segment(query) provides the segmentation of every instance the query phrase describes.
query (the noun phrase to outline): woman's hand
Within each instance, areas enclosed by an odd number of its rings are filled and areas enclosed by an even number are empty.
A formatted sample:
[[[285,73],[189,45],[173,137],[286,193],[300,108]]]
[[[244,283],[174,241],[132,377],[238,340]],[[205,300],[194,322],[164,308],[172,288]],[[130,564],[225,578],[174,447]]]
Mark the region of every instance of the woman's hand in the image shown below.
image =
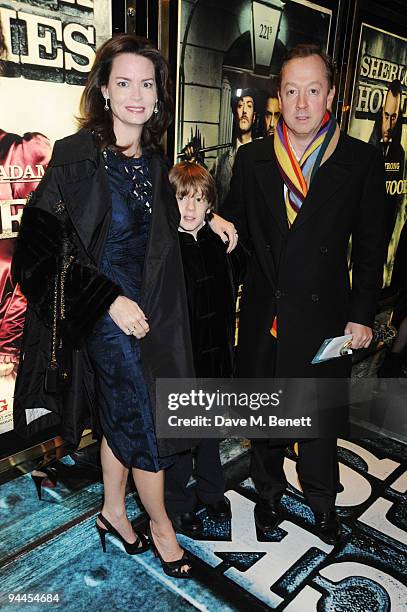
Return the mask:
[[[124,296],[118,296],[111,305],[108,312],[111,317],[118,327],[127,335],[133,335],[139,339],[145,337],[149,330],[149,326],[145,315],[136,302]]]
[[[238,239],[238,235],[235,227],[233,223],[227,221],[218,215],[214,213],[212,219],[208,222],[211,229],[215,234],[219,235],[223,242],[230,241],[227,249],[227,253],[230,253],[237,245]],[[227,238],[224,238],[226,234]]]

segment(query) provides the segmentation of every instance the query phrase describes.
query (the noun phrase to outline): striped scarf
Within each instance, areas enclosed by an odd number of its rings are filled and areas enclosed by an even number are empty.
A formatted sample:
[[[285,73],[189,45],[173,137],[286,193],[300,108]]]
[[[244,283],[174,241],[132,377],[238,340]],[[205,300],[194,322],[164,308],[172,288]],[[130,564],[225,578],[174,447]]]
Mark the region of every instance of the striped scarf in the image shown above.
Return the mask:
[[[319,130],[304,152],[300,160],[296,158],[290,145],[286,125],[283,119],[279,121],[274,138],[274,148],[278,166],[283,180],[287,188],[285,201],[289,228],[293,224],[308,192],[309,186],[320,166],[328,159],[335,149],[339,138],[339,128],[335,119],[327,110]]]
[[[282,117],[278,122],[274,138],[274,149],[279,170],[285,185],[287,187],[285,201],[288,224],[290,229],[307,195],[309,187],[319,168],[333,153],[338,143],[340,132],[336,119],[327,110],[319,130],[304,152],[299,162],[294,154],[288,138],[287,127]],[[275,316],[270,332],[273,337],[277,338],[277,319]]]

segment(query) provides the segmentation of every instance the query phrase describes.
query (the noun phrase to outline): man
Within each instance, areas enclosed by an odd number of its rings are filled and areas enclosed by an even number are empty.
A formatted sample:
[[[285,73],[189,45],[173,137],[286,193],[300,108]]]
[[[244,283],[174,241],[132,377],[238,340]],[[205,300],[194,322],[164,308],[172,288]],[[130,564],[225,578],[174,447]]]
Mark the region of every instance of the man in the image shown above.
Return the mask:
[[[232,98],[232,110],[234,119],[233,138],[232,147],[221,155],[217,160],[214,169],[212,173],[217,184],[218,194],[218,203],[222,204],[229,190],[230,182],[232,174],[232,170],[237,150],[242,145],[251,142],[253,138],[253,125],[256,120],[255,99],[253,91],[249,89],[237,90],[238,94]]]
[[[266,104],[264,116],[264,124],[265,136],[273,136],[277,124],[280,117],[280,109],[277,91],[271,91],[266,100]]]
[[[396,79],[391,82],[385,96],[382,109],[378,112],[369,142],[379,149],[382,154],[385,168],[385,173],[386,183],[390,185],[397,183],[403,179],[404,171],[405,154],[401,142],[401,138],[403,118],[400,111],[401,101],[401,93],[402,89],[400,81]],[[386,193],[386,219],[385,223],[386,239],[386,246],[390,242],[394,229],[399,209],[403,201],[403,193],[398,193],[398,189],[388,189]]]
[[[274,136],[256,141],[239,149],[234,168],[230,192],[223,209],[224,214],[234,220],[242,241],[252,245],[253,255],[243,289],[239,326],[238,371],[240,377],[319,378],[342,378],[350,375],[351,357],[347,356],[315,365],[310,364],[324,339],[352,333],[352,349],[368,347],[372,337],[372,326],[381,285],[383,240],[382,230],[384,187],[382,162],[374,148],[340,132],[334,117],[328,112],[335,94],[333,66],[331,60],[314,45],[299,45],[289,53],[282,66],[279,82],[279,101],[282,114]],[[312,439],[300,443],[298,465],[299,477],[305,498],[315,515],[317,533],[328,544],[337,544],[341,535],[335,508],[338,473],[335,439]],[[279,503],[287,484],[283,469],[285,440],[253,440],[252,445],[251,475],[260,498],[255,507],[255,522],[261,531],[274,529],[280,521]],[[353,286],[350,290],[346,253],[350,235],[353,241]]]
[[[391,82],[384,98],[384,103],[378,117],[379,120],[373,130],[369,142],[378,147],[378,142],[383,143],[383,148],[386,148],[392,141],[393,133],[396,127],[398,119],[400,116],[401,92],[401,82],[397,79]]]

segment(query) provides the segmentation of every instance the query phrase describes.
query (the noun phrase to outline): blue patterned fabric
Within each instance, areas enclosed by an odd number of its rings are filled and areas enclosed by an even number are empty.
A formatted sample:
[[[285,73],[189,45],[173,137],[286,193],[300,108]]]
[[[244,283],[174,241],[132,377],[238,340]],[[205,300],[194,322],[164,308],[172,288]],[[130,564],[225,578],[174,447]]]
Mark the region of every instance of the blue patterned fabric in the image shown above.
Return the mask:
[[[102,429],[109,446],[117,458],[127,467],[134,467],[155,472],[169,465],[170,461],[159,459],[151,406],[141,363],[140,341],[133,336],[126,336],[106,313],[98,322],[88,343],[89,352],[95,369],[96,378],[97,402]],[[123,295],[135,301],[139,301],[143,269],[151,216],[152,189],[148,159],[144,157],[136,159],[128,159],[107,149],[103,154],[112,196],[112,219],[99,270],[121,287]]]

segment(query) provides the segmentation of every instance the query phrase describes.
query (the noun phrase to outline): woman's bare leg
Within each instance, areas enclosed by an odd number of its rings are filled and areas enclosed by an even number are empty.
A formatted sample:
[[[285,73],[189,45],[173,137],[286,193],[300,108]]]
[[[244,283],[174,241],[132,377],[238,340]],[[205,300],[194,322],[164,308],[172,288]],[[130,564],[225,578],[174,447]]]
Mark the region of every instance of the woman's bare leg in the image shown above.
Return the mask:
[[[116,458],[107,443],[104,436],[101,445],[101,460],[103,473],[104,491],[104,501],[102,511],[103,516],[111,523],[127,542],[132,543],[136,541],[136,537],[131,524],[126,514],[125,501],[125,493],[128,474],[129,470]],[[102,528],[103,524],[97,521]]]
[[[156,473],[143,470],[137,468],[133,468],[132,472],[139,496],[143,505],[151,520],[151,529],[154,541],[164,561],[170,562],[182,558],[183,550],[178,543],[174,529],[165,509],[164,500],[164,469]],[[187,571],[190,565],[182,566],[182,571]]]

